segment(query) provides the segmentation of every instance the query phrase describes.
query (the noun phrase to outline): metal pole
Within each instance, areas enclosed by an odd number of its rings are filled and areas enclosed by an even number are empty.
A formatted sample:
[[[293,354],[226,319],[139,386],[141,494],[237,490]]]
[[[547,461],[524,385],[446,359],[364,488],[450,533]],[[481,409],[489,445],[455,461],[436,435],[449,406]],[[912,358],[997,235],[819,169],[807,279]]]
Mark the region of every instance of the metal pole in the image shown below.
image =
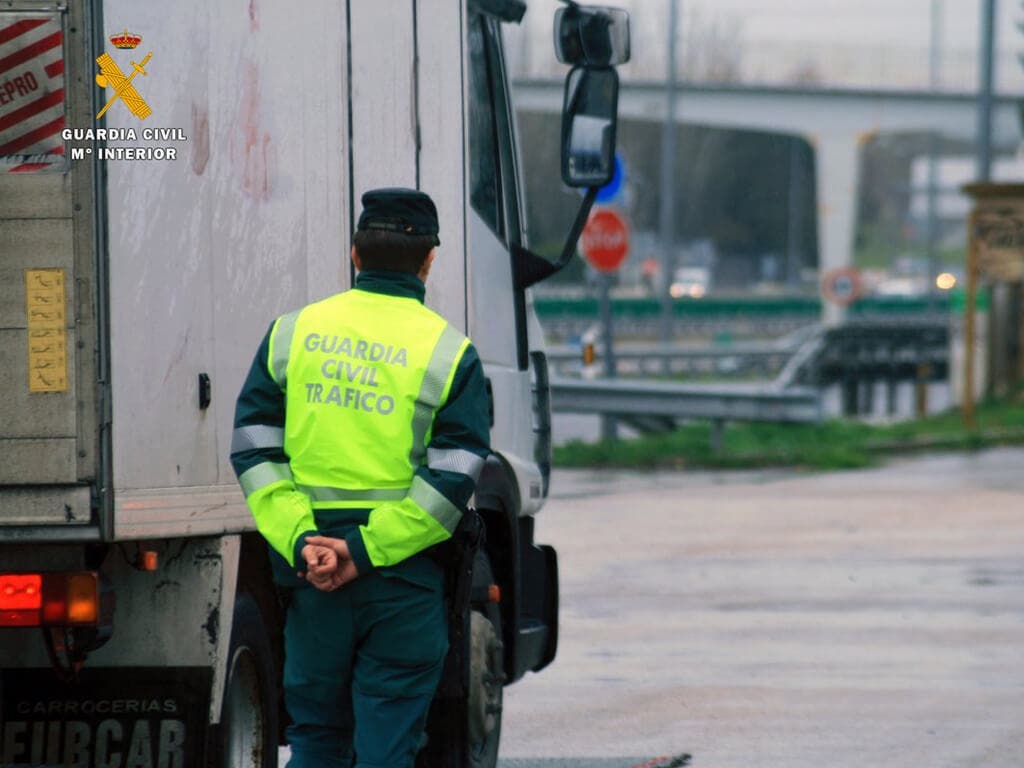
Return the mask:
[[[928,135],[926,250],[928,269],[928,310],[935,312],[937,304],[937,287],[935,282],[938,272],[938,262],[936,250],[937,239],[936,188],[938,183],[937,152],[937,134],[931,130]],[[931,7],[929,72],[929,84],[932,92],[937,91],[940,83],[940,60],[942,29],[941,22],[943,10],[942,0],[932,0]]]
[[[938,183],[937,150],[938,143],[935,131],[930,131],[928,137],[927,196],[926,231],[926,253],[928,273],[928,283],[927,290],[929,311],[935,311],[937,294],[936,278],[938,274],[937,236],[936,188]]]
[[[978,244],[978,216],[976,211],[970,214],[968,221],[968,246],[966,270],[966,297],[964,343],[964,379],[962,399],[962,413],[966,429],[974,429],[976,425],[974,412],[975,390],[975,362],[976,308]],[[973,203],[977,207],[977,198]]]
[[[612,280],[612,274],[607,272],[599,272],[600,290],[600,316],[602,332],[602,355],[604,359],[604,370],[606,378],[610,379],[616,377],[616,365],[613,353],[613,321],[610,291]],[[615,416],[602,413],[601,420],[601,440],[615,440],[617,436],[617,422]]]
[[[675,182],[676,126],[675,122],[676,106],[676,37],[679,7],[678,0],[670,0],[667,45],[666,108],[665,122],[663,126],[660,201],[661,271],[662,275],[661,296],[661,338],[666,345],[671,342],[673,334],[673,309],[670,291],[674,269],[675,221]]]
[[[980,45],[977,132],[977,182],[988,182],[991,177],[991,117],[993,97],[993,55],[995,39],[994,24],[996,0],[983,0]]]
[[[983,0],[979,52],[979,79],[977,128],[977,182],[982,183],[991,182],[991,116],[993,96],[993,68],[995,0]],[[996,299],[997,292],[991,287],[985,289],[989,300],[988,318],[986,324],[987,372],[986,391],[991,394],[994,381],[993,372],[998,356],[996,340],[1001,318],[1001,309]],[[973,423],[973,409],[968,414]],[[968,336],[967,343],[973,343],[973,338]]]
[[[932,0],[931,10],[930,31],[929,84],[932,90],[937,90],[941,83],[942,52],[941,48],[944,35],[944,0]]]
[[[789,140],[788,199],[787,206],[787,234],[786,283],[789,289],[794,293],[798,291],[800,284],[801,262],[800,257],[799,240],[801,232],[800,221],[800,204],[798,142],[798,138],[792,137]]]

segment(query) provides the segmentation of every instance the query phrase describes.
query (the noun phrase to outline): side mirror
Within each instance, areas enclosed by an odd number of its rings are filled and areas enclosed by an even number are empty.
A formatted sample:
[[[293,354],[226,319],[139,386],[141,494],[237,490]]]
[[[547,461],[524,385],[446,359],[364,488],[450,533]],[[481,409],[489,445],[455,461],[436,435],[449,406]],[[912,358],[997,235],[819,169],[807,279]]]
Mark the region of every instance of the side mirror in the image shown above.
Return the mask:
[[[563,0],[569,7],[556,11],[554,28],[556,53],[559,61],[573,65],[566,79],[562,118],[562,179],[569,186],[587,188],[558,260],[551,263],[519,243],[511,243],[517,299],[525,313],[525,289],[556,273],[570,263],[576,251],[576,246],[600,188],[608,184],[613,177],[618,105],[618,76],[613,66],[629,60],[629,18],[626,12],[618,9],[579,5],[572,0]],[[520,364],[524,369],[528,363],[524,351],[520,349]]]
[[[630,61],[630,47],[629,15],[626,11],[614,8],[578,5],[570,1],[569,7],[556,10],[554,25],[554,42],[557,59],[561,62],[573,65],[612,66]]]
[[[600,187],[609,183],[613,175],[617,119],[618,77],[614,67],[575,66],[569,73],[566,80],[562,126],[562,178],[567,185],[573,187]]]

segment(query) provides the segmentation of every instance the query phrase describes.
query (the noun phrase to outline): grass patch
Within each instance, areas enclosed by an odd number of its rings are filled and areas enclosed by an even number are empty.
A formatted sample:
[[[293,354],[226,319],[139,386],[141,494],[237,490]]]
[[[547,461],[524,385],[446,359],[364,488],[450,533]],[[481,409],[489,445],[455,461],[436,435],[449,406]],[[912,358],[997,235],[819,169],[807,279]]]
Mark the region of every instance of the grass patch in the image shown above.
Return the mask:
[[[665,468],[728,468],[805,467],[817,469],[843,469],[870,466],[895,453],[919,450],[972,450],[993,445],[1024,444],[1024,401],[1019,397],[1013,402],[992,402],[980,404],[976,410],[977,429],[965,430],[959,411],[955,410],[921,419],[879,426],[844,420],[833,420],[818,425],[788,424],[728,423],[724,429],[723,450],[717,455],[711,450],[711,426],[707,423],[686,424],[674,432],[611,442],[588,443],[573,441],[554,448],[554,464],[559,467],[615,467],[644,469]]]

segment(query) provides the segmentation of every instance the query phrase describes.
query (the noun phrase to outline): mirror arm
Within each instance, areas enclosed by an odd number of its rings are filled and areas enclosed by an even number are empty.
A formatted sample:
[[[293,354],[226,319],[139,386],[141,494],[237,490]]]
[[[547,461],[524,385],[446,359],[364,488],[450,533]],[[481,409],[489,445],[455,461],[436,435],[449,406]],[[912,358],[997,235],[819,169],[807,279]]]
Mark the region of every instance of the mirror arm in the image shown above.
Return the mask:
[[[555,274],[569,264],[576,250],[576,246],[586,222],[600,187],[594,186],[588,188],[559,258],[556,262],[549,261],[517,243],[512,245],[512,249],[516,288],[525,289]]]
[[[492,16],[504,22],[520,23],[527,9],[526,3],[521,0],[470,0],[469,5],[482,12]]]
[[[559,271],[567,266],[575,252],[577,244],[597,196],[601,187],[593,186],[588,188],[562,251],[559,260],[553,264],[553,273]]]

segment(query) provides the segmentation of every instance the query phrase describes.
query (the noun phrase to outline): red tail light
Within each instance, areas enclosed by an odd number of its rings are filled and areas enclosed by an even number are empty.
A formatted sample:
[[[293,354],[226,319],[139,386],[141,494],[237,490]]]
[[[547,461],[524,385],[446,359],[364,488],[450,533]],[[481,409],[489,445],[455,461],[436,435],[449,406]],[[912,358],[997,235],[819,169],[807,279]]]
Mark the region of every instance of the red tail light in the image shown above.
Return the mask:
[[[2,574],[0,578],[0,626],[33,626],[38,625],[39,610],[42,604],[42,579],[40,574]]]
[[[38,574],[8,574],[0,576],[0,610],[30,610],[37,609],[41,606],[42,598],[42,577]]]
[[[0,627],[15,627],[61,625],[97,625],[100,613],[99,576],[94,572],[70,572],[72,573],[0,574]]]

